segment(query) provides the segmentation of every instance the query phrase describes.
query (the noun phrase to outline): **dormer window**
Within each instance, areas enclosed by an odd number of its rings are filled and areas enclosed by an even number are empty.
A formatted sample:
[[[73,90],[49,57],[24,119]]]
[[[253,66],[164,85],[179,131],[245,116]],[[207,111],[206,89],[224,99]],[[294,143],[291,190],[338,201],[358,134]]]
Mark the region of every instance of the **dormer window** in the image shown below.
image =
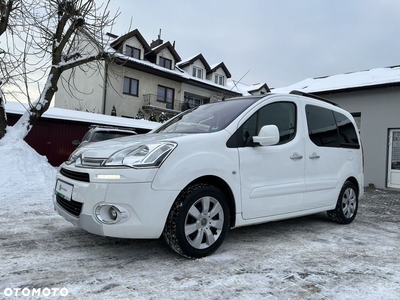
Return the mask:
[[[159,60],[159,64],[160,66],[168,69],[172,69],[172,60],[162,57],[160,57]]]
[[[224,85],[224,76],[217,74],[215,74],[215,78],[214,82],[217,84],[222,85]]]
[[[202,79],[203,79],[203,69],[197,67],[193,67],[192,76]]]
[[[141,50],[137,48],[130,46],[126,45],[126,53],[124,53],[128,56],[138,59],[140,59]]]

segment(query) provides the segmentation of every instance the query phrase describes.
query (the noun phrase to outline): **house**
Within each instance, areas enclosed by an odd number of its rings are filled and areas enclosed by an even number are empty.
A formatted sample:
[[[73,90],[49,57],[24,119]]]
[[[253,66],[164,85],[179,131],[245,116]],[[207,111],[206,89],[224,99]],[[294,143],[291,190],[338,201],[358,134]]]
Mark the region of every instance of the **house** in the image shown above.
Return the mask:
[[[400,66],[387,67],[317,78],[309,78],[284,88],[274,89],[273,92],[289,92],[294,89],[324,97],[336,103],[353,114],[360,129],[364,152],[365,168],[365,184],[373,187],[400,189]]]
[[[230,86],[232,91],[236,91],[241,93],[244,95],[261,95],[269,93],[271,91],[267,84],[265,83],[260,83],[251,85],[247,85],[235,80],[232,80],[228,82],[229,87]]]
[[[192,107],[219,100],[242,95],[237,91],[232,91],[227,82],[231,75],[223,61],[211,66],[201,53],[183,61],[175,49],[175,43],[165,42],[161,39],[161,32],[157,39],[148,44],[138,29],[136,29],[120,37],[108,34],[110,42],[108,51],[113,57],[112,61],[96,62],[97,66],[89,65],[85,70],[77,69],[63,74],[63,80],[64,84],[60,85],[55,98],[55,107],[87,111],[109,115],[113,112],[116,116],[135,118],[139,111],[143,111],[148,119],[149,114],[158,115],[162,112],[172,116]]]

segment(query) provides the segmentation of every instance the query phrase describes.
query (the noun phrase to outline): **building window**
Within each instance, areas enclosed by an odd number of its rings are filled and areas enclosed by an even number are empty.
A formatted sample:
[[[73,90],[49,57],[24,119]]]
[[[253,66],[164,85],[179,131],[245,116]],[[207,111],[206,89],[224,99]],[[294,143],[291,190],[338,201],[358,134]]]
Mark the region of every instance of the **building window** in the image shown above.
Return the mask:
[[[163,67],[168,69],[172,69],[172,60],[162,57],[160,57],[159,60],[159,65]]]
[[[139,82],[138,80],[126,77],[124,77],[124,81],[123,92],[125,94],[136,96],[138,96],[138,88]]]
[[[220,85],[224,85],[224,76],[217,74],[215,74],[215,83]]]
[[[166,108],[171,109],[173,109],[174,89],[162,86],[158,86],[157,95],[157,101],[166,103]]]
[[[192,76],[202,79],[203,79],[203,69],[197,67],[193,67],[193,69]]]
[[[132,47],[127,45],[126,48],[126,55],[137,59],[140,59],[141,50],[137,48]]]

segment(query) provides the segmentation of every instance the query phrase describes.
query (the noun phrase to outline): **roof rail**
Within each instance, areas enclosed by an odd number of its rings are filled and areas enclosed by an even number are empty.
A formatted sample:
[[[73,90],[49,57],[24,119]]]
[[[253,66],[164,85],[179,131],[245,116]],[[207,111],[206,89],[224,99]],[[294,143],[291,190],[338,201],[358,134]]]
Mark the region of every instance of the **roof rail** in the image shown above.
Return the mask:
[[[340,107],[338,104],[328,100],[322,97],[312,94],[311,94],[296,90],[292,90],[289,94],[291,94],[303,96],[315,99],[326,102],[335,106]]]

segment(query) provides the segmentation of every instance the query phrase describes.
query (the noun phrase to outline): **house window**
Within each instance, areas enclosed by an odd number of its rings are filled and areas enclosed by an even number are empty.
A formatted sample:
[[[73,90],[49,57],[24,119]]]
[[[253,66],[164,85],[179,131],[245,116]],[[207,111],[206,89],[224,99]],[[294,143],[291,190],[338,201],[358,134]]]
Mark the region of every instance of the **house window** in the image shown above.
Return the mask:
[[[224,76],[217,74],[215,74],[215,83],[220,85],[224,85]]]
[[[203,79],[203,71],[202,69],[197,67],[193,67],[193,71],[192,74],[193,76],[198,78]]]
[[[162,57],[160,57],[159,60],[159,65],[163,67],[168,69],[172,69],[172,60]]]
[[[139,82],[138,80],[126,77],[124,77],[124,81],[123,92],[125,94],[136,96],[138,96],[138,88]]]
[[[174,89],[162,86],[158,86],[157,95],[157,101],[166,103],[166,108],[171,109],[173,109]]]
[[[126,55],[137,59],[140,59],[141,50],[137,48],[132,47],[127,45],[126,48]]]

